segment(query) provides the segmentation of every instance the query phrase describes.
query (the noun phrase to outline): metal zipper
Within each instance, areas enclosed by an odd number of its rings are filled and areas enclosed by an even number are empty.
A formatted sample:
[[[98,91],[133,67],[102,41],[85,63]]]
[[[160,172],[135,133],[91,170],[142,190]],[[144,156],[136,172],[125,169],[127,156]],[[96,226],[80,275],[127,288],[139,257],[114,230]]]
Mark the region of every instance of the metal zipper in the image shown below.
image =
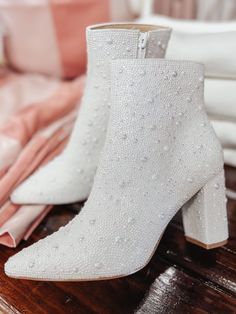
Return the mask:
[[[146,54],[147,43],[149,35],[149,33],[147,32],[140,32],[139,34],[138,45],[138,49],[137,58],[145,58]]]

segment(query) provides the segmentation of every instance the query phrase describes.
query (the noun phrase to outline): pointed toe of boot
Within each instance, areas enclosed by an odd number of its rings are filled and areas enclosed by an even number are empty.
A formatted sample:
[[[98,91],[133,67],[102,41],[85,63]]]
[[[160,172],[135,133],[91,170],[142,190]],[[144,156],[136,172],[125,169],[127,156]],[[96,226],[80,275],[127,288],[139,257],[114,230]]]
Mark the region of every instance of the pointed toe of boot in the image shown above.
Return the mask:
[[[66,204],[85,200],[89,195],[92,185],[92,177],[91,172],[88,173],[85,171],[81,174],[78,169],[68,165],[68,161],[62,155],[37,171],[17,187],[11,195],[11,202],[18,204],[50,204],[54,205],[61,204]],[[85,182],[84,176],[91,179],[86,181]]]

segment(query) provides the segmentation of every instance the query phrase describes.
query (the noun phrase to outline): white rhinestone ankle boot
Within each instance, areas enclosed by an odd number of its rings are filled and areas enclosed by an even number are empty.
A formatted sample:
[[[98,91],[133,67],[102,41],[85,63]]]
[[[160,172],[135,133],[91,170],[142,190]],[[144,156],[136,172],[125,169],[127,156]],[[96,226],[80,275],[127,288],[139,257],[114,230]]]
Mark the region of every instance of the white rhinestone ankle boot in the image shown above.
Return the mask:
[[[222,154],[220,145],[206,115],[203,102],[203,67],[199,64],[158,59],[117,60],[112,63],[111,86],[112,104],[107,136],[92,190],[89,198],[80,214],[67,225],[52,235],[25,249],[10,259],[5,266],[6,274],[11,277],[44,280],[78,281],[83,280],[99,280],[129,275],[144,267],[149,261],[153,254],[167,225],[175,214],[185,203],[184,216],[185,233],[188,239],[207,248],[223,245],[228,237]]]
[[[160,58],[164,57],[170,34],[170,29],[155,26],[131,24],[110,24],[106,25],[91,26],[87,30],[88,62],[88,74],[86,87],[80,111],[69,143],[64,152],[58,157],[42,168],[19,186],[13,193],[11,198],[14,203],[35,204],[62,204],[85,200],[89,195],[93,182],[101,150],[104,144],[109,114],[110,98],[110,60],[119,58],[128,59],[139,58]]]

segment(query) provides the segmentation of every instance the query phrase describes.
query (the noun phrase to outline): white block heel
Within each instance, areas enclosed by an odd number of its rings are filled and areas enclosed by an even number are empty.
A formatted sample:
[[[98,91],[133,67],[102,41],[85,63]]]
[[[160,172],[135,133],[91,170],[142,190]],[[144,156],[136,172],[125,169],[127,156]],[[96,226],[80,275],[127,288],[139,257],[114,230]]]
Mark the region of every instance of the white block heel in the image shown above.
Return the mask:
[[[183,222],[186,240],[206,249],[211,249],[225,245],[227,243],[228,235],[227,215],[226,208],[225,183],[224,172],[223,170],[210,181],[191,199],[183,206],[182,210]]]

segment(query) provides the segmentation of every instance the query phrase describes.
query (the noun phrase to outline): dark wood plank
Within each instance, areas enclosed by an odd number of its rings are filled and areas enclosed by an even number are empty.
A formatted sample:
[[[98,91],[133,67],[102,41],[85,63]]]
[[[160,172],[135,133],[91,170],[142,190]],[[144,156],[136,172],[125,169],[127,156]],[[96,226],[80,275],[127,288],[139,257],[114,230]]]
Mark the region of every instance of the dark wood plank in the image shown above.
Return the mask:
[[[69,205],[55,208],[34,233],[30,240],[22,244],[15,250],[1,247],[0,258],[0,313],[32,313],[36,314],[47,313],[82,313],[121,314],[136,313],[140,314],[165,313],[236,313],[236,201],[230,200],[228,204],[228,208],[230,227],[230,241],[225,247],[210,251],[206,251],[186,242],[184,238],[180,215],[176,216],[167,229],[156,252],[151,261],[143,270],[131,276],[114,280],[99,282],[68,283],[38,282],[10,279],[4,275],[3,266],[8,257],[37,240],[46,236],[68,222],[80,209],[82,204]],[[227,168],[227,185],[236,190],[236,169]]]
[[[228,166],[225,166],[226,179],[226,183],[227,187],[233,189],[235,192],[236,190],[236,168]]]
[[[187,274],[182,270],[170,263],[155,280],[150,287],[142,303],[136,313],[140,314],[159,313],[235,313],[235,300],[232,296],[224,294],[224,293],[215,287],[205,282],[200,279],[194,278],[190,275]],[[163,261],[160,257],[157,263],[161,264]]]
[[[3,314],[20,314],[20,312],[10,304],[6,302],[3,298],[0,298],[0,313]]]

